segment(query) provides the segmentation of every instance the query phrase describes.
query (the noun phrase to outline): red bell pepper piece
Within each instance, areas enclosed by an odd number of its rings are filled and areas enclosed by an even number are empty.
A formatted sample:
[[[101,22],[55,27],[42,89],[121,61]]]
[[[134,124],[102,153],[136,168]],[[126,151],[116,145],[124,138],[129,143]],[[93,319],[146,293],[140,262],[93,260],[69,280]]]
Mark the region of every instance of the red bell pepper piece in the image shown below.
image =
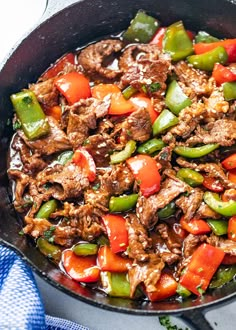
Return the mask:
[[[126,251],[126,250],[128,246],[128,232],[126,226],[126,219],[119,215],[109,214],[105,214],[102,218],[104,224],[107,232],[108,238],[109,236],[110,245],[112,252],[115,253]]]
[[[137,155],[133,157],[132,157],[127,160],[126,161],[140,187],[141,192],[144,197],[148,197],[153,194],[159,191],[160,187],[161,177],[159,173],[160,165],[151,157],[147,155]]]
[[[219,63],[215,63],[213,70],[212,75],[216,82],[218,86],[226,82],[231,82],[236,81],[236,73],[232,71],[229,67],[226,67]]]
[[[81,167],[85,172],[90,182],[93,182],[96,178],[96,166],[92,156],[89,153],[85,148],[81,147],[79,147],[75,152],[72,158],[72,163],[73,161],[76,165]]]
[[[122,115],[130,113],[136,110],[134,106],[130,101],[125,99],[119,87],[113,84],[98,84],[92,88],[92,96],[100,100],[101,100],[105,99],[103,98],[110,95],[111,99],[110,100],[110,105],[108,113],[111,115]]]
[[[196,54],[201,54],[212,50],[216,48],[216,47],[223,46],[225,49],[228,55],[228,61],[229,63],[233,63],[236,62],[236,39],[228,39],[220,41],[211,43],[198,43],[194,45],[194,50]]]
[[[230,170],[228,173],[228,178],[231,182],[236,183],[236,169],[232,169],[234,170]]]
[[[67,64],[69,63],[71,64],[75,64],[75,55],[72,53],[68,53],[62,57],[57,61],[50,67],[49,67],[41,77],[44,80],[46,80],[54,77],[58,75],[58,73],[62,72]]]
[[[236,216],[233,216],[229,219],[228,224],[228,238],[231,239],[231,240],[236,242]]]
[[[225,254],[225,255],[222,261],[222,264],[227,265],[231,265],[236,264],[236,257],[235,255]]]
[[[158,29],[156,33],[153,37],[151,41],[150,40],[150,44],[154,44],[158,46],[161,50],[163,46],[163,39],[167,28],[166,27],[162,27]]]
[[[188,235],[188,232],[184,229],[182,227],[179,223],[173,223],[172,228],[175,234],[182,240]]]
[[[193,254],[189,263],[180,279],[180,284],[195,294],[199,296],[206,290],[214,274],[221,263],[224,257],[225,253],[220,249],[208,244],[204,243],[198,247]]]
[[[191,219],[190,221],[186,221],[183,216],[182,218],[181,216],[180,223],[181,225],[183,229],[184,229],[190,233],[195,235],[208,233],[211,232],[211,229],[207,222],[201,219]]]
[[[204,180],[202,184],[203,186],[209,190],[213,191],[214,192],[220,192],[224,191],[224,187],[221,182],[220,183],[219,179],[216,179],[216,178],[205,175],[203,175],[204,179]]]
[[[101,246],[98,252],[97,263],[101,270],[103,271],[118,272],[118,273],[123,272],[127,272],[128,270],[131,266],[133,261],[130,259],[121,257],[120,255],[113,253],[109,246],[104,245],[106,246]]]
[[[155,286],[156,290],[152,292],[146,292],[146,294],[149,300],[153,302],[155,301],[159,301],[170,297],[176,294],[176,291],[178,284],[175,280],[172,275],[165,273],[161,274],[161,275],[160,279]]]
[[[78,256],[71,250],[65,250],[62,255],[62,262],[65,269],[68,275],[70,275],[72,279],[76,280],[76,281],[89,283],[90,282],[95,282],[99,280],[100,278],[100,270],[96,263],[96,256],[85,256],[87,257]]]
[[[222,161],[221,163],[224,168],[228,170],[232,170],[232,169],[236,168],[236,154],[233,154],[231,155]]]
[[[44,108],[44,111],[47,116],[51,116],[57,120],[60,121],[62,113],[62,110],[60,106],[59,105],[55,105],[55,106],[48,108]]]
[[[57,77],[54,82],[54,83],[56,87],[60,92],[67,100],[70,105],[71,105],[80,100],[81,99],[85,99],[90,97],[91,95],[91,91],[89,83],[89,81],[82,73],[76,72],[75,71]]]
[[[139,93],[129,99],[130,101],[133,105],[135,109],[146,108],[149,113],[151,120],[152,124],[154,123],[158,116],[160,114],[154,110],[152,99],[149,98],[141,93]]]
[[[222,193],[221,198],[223,202],[227,202],[231,200],[232,200],[236,201],[236,189],[230,188],[232,189],[229,189],[225,190],[223,194]]]

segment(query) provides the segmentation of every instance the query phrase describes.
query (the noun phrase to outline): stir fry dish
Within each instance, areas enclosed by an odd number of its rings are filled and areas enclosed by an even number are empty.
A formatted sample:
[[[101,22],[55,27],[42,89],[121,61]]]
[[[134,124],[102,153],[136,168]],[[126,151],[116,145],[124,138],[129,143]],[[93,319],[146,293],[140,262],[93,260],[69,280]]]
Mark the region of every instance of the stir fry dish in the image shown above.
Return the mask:
[[[13,127],[15,131],[11,144],[8,174],[13,185],[13,204],[24,223],[22,233],[35,241],[36,247],[71,279],[109,296],[144,300],[153,302],[165,299],[184,299],[191,295],[193,299],[234,279],[236,270],[236,39],[219,39],[205,31],[194,32],[186,29],[182,21],[175,22],[169,26],[162,26],[159,20],[140,9],[125,31],[116,36],[96,41],[63,56],[53,64],[32,84],[10,96],[14,110]]]

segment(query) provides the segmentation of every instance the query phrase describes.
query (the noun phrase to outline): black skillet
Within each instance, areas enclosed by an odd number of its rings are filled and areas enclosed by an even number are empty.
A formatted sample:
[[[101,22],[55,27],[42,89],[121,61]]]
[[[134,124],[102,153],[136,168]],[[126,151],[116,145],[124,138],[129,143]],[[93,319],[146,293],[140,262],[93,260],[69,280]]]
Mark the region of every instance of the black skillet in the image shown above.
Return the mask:
[[[9,95],[27,86],[27,82],[34,82],[37,78],[47,67],[64,53],[97,38],[121,31],[126,28],[138,9],[143,9],[160,19],[164,26],[179,20],[183,20],[187,28],[194,31],[205,30],[219,37],[236,37],[236,0],[220,0],[163,0],[83,0],[66,7],[68,1],[49,0],[47,9],[40,24],[20,42],[0,66],[0,187],[0,242],[13,248],[29,263],[33,270],[51,284],[68,294],[96,307],[129,314],[140,315],[178,315],[188,320],[191,326],[202,330],[212,329],[201,312],[234,299],[236,290],[236,282],[230,283],[222,288],[209,292],[202,298],[185,300],[184,302],[175,301],[151,303],[143,303],[122,299],[106,297],[81,286],[64,275],[37,250],[31,240],[18,234],[21,226],[13,209],[9,195],[8,182],[6,172],[6,155],[12,132],[7,120],[12,117],[12,108],[9,101]],[[56,8],[65,8],[58,12]]]

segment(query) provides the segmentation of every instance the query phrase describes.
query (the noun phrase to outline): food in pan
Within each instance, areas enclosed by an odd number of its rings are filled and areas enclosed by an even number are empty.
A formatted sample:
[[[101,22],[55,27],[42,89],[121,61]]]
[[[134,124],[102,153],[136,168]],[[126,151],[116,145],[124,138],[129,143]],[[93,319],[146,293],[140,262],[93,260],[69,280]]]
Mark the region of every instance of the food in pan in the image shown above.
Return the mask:
[[[195,32],[187,30],[181,20],[163,28],[157,19],[140,9],[125,31],[116,36],[96,41],[61,57],[44,72],[36,81],[10,97],[15,111],[13,126],[16,132],[12,138],[8,174],[13,184],[13,201],[15,209],[24,221],[22,233],[33,238],[38,249],[72,279],[110,296],[153,301],[171,298],[184,299],[189,296],[200,296],[207,290],[221,286],[234,278],[236,271],[236,142],[235,100],[236,96],[236,39],[219,39],[204,31]]]

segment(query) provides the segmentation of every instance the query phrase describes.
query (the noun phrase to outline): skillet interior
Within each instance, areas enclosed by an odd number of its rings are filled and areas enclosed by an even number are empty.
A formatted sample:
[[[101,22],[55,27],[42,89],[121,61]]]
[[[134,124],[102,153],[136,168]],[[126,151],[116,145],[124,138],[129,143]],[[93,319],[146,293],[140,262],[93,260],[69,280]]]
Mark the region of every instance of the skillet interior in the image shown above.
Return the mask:
[[[183,302],[176,301],[155,303],[142,303],[121,299],[114,299],[92,292],[66,277],[45,258],[33,245],[31,240],[18,234],[20,226],[8,195],[8,183],[6,175],[6,154],[12,132],[6,121],[12,116],[9,95],[27,86],[27,82],[32,82],[53,62],[64,53],[99,37],[118,32],[126,28],[138,9],[144,9],[150,14],[159,17],[164,26],[176,21],[182,19],[188,28],[194,30],[206,30],[218,36],[236,37],[236,2],[224,0],[201,0],[197,1],[175,0],[156,1],[150,0],[138,0],[134,1],[120,0],[113,1],[103,0],[84,0],[66,8],[55,15],[46,20],[27,37],[20,44],[13,52],[2,68],[0,76],[0,134],[1,138],[0,150],[0,237],[2,241],[16,249],[30,264],[34,270],[55,286],[69,294],[88,303],[104,308],[127,313],[150,314],[180,313],[187,310],[204,307],[233,298],[236,290],[236,283],[232,283],[220,289],[215,290],[194,301],[190,299]]]

